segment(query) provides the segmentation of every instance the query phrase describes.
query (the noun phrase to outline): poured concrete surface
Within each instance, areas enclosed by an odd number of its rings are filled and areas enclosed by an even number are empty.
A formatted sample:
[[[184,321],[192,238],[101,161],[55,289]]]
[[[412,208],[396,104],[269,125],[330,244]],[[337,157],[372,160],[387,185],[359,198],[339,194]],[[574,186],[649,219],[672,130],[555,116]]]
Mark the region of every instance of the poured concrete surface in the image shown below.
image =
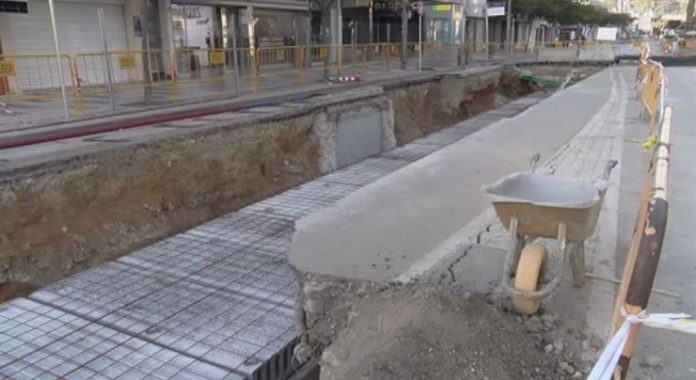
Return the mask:
[[[526,170],[528,161],[534,153],[541,153],[542,157],[548,157],[566,143],[608,100],[612,83],[611,71],[604,71],[568,89],[549,98],[512,119],[504,119],[419,161],[356,192],[330,207],[297,222],[289,254],[290,263],[301,273],[327,275],[350,279],[380,282],[389,281],[408,271],[443,241],[486,209],[490,203],[480,194],[480,186],[516,171]]]

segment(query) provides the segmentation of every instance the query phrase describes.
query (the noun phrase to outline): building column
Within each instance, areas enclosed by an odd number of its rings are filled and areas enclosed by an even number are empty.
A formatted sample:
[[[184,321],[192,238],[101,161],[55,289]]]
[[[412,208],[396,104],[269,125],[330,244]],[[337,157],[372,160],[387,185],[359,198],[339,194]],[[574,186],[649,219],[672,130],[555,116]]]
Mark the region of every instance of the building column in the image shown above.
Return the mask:
[[[169,55],[174,53],[172,49],[175,47],[174,40],[173,24],[171,14],[171,0],[157,0],[157,6],[161,47],[162,50],[166,52],[170,52],[170,54],[163,54],[162,58],[164,71],[168,75],[173,75],[173,65],[174,55]]]
[[[334,0],[329,7],[330,21],[330,36],[329,34],[331,48],[329,57],[331,64],[334,64],[340,67],[339,62],[342,57],[343,35],[342,5],[342,0]]]

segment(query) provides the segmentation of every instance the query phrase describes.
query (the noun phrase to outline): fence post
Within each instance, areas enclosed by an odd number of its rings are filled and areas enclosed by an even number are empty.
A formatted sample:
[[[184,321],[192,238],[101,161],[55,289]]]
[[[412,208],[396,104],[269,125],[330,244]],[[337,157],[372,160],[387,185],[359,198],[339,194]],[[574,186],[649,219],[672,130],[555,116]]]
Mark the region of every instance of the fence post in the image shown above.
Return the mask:
[[[407,68],[407,58],[406,53],[407,55],[408,33],[408,20],[410,8],[410,1],[408,7],[402,3],[402,10],[401,31],[402,35],[401,42],[401,69],[404,70]]]
[[[304,56],[305,61],[303,66],[305,78],[310,69],[312,63],[311,60],[311,40],[312,28],[311,24],[312,18],[311,10],[309,9],[310,5],[308,0],[308,9],[306,25],[305,47]]]
[[[70,119],[67,100],[65,87],[64,78],[62,67],[60,50],[57,32],[57,28],[55,16],[55,9],[53,0],[48,0],[49,6],[50,18],[53,35],[54,44],[55,50],[55,54],[57,61],[57,66],[59,74],[60,85],[64,112],[64,116],[66,121]]]
[[[387,69],[389,72],[390,68],[390,64],[391,48],[391,30],[390,23],[387,23],[387,36],[386,63]]]
[[[74,109],[75,115],[80,116],[84,113],[84,103],[82,97],[81,79],[79,73],[77,66],[77,57],[72,57],[68,57],[70,63],[71,69],[71,74],[73,78],[74,88],[73,86],[73,91],[75,99]]]
[[[233,68],[233,72],[235,79],[235,90],[236,96],[239,96],[240,90],[240,71],[238,57],[237,44],[236,15],[231,15],[230,19],[231,27],[232,48]]]
[[[103,20],[104,16],[103,12],[103,8],[98,8],[98,19],[103,45],[103,51],[105,63],[105,73],[107,85],[107,88],[111,106],[113,111],[116,111],[116,105],[113,93],[112,71],[111,58],[109,54],[107,41],[106,36],[106,32],[104,28],[104,22]]]
[[[351,63],[354,69],[355,69],[356,65],[356,56],[357,34],[357,25],[355,21],[351,21],[350,28],[351,26]]]

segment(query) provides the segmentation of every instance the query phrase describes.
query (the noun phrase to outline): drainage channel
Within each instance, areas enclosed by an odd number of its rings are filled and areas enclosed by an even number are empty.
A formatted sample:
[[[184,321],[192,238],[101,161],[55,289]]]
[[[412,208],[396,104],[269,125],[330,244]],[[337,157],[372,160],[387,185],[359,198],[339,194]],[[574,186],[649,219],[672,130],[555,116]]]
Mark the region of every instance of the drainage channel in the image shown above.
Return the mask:
[[[9,378],[26,377],[86,378],[147,377],[243,378],[266,379],[282,378],[293,371],[291,355],[295,339],[293,317],[295,278],[285,256],[295,221],[345,197],[354,191],[481,129],[498,120],[513,116],[544,98],[538,94],[533,94],[395,149],[362,161],[137,251],[117,260],[78,274],[0,307],[0,374]]]

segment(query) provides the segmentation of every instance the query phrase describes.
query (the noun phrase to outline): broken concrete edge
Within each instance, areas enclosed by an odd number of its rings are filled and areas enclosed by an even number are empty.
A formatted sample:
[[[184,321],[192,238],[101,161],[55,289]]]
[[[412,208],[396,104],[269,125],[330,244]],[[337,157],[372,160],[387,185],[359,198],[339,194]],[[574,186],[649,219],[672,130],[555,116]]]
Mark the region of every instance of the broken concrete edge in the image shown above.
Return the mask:
[[[383,95],[390,90],[441,80],[448,76],[456,76],[462,78],[476,76],[501,70],[501,66],[489,66],[484,68],[479,67],[432,73],[410,77],[384,80],[387,83],[366,87],[349,87],[340,92],[334,92],[327,94],[314,96],[310,93],[308,99],[301,106],[280,110],[270,115],[262,115],[236,120],[232,117],[228,120],[218,120],[208,119],[204,116],[191,119],[183,119],[178,122],[205,120],[207,125],[200,125],[193,129],[178,128],[174,130],[164,130],[159,133],[135,138],[126,142],[115,142],[108,144],[74,148],[25,159],[0,163],[0,178],[19,175],[24,172],[33,172],[38,169],[50,171],[73,160],[87,159],[91,155],[104,151],[142,146],[168,139],[194,139],[215,133],[258,124],[278,121],[306,115],[330,107],[353,101],[365,100]],[[394,119],[392,110],[391,116],[392,124]]]
[[[298,290],[295,302],[295,321],[296,333],[300,338],[300,342],[295,350],[295,358],[303,363],[320,356],[324,348],[328,347],[351,322],[356,315],[353,311],[353,306],[360,298],[400,287],[405,285],[396,281],[381,283],[363,280],[348,279],[335,276],[305,273],[293,267],[298,285]]]
[[[150,145],[155,145],[166,140],[195,140],[219,133],[241,128],[253,128],[260,124],[266,124],[308,115],[323,109],[344,108],[352,108],[354,102],[370,100],[384,94],[380,87],[365,87],[338,95],[328,95],[313,99],[301,107],[289,108],[277,111],[271,115],[262,115],[236,120],[232,117],[227,120],[218,120],[208,119],[204,117],[189,119],[195,121],[204,120],[205,124],[192,129],[178,128],[174,130],[164,130],[159,133],[134,138],[127,142],[122,142],[69,149],[42,156],[0,164],[0,182],[8,177],[18,176],[25,172],[35,176],[37,169],[49,170],[76,161],[84,160],[103,152],[112,150],[145,148]]]
[[[325,112],[318,113],[313,124],[313,133],[316,134],[323,143],[319,145],[320,151],[320,169],[322,173],[329,173],[339,168],[338,158],[337,137],[339,126],[339,122],[341,118],[350,118],[350,116],[361,112],[368,109],[375,109],[381,114],[381,128],[382,134],[381,151],[387,151],[396,147],[397,144],[394,127],[394,114],[392,101],[385,97],[382,96],[378,97],[374,97],[370,103],[362,102],[355,102],[351,103],[352,107],[349,108],[337,106],[327,107]],[[384,94],[380,90],[379,95]]]

